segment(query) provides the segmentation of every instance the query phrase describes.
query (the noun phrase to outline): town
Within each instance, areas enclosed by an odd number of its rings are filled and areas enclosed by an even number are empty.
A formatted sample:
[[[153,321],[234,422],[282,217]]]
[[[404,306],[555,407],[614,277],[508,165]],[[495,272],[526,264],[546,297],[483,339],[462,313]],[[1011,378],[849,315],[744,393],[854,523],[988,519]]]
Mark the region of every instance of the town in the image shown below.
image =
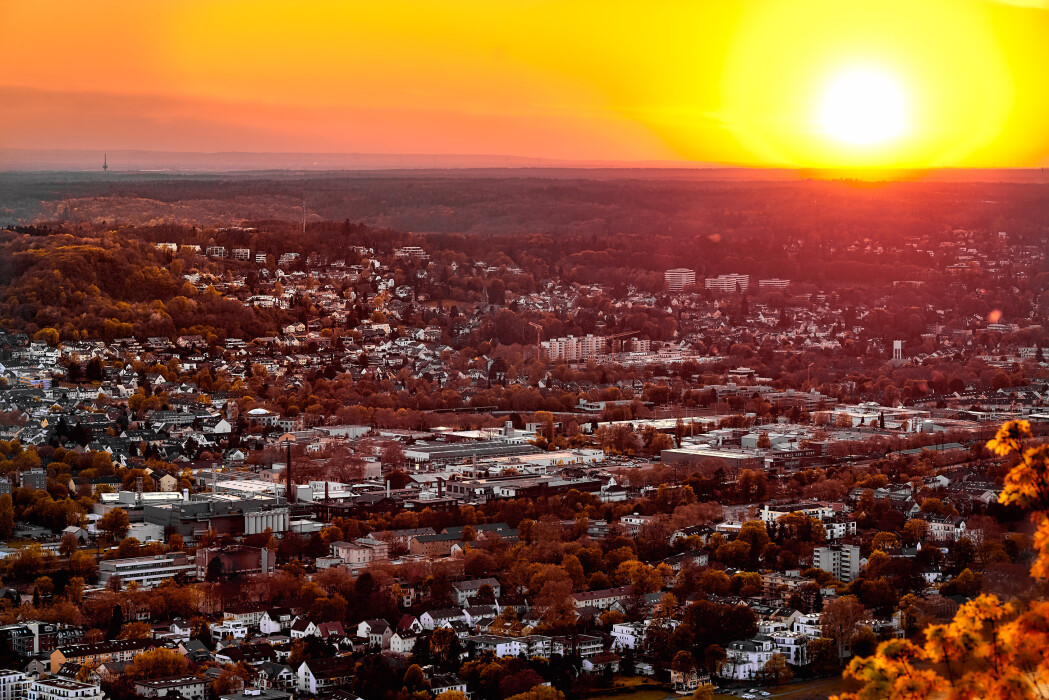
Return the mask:
[[[881,641],[918,635],[982,592],[1012,597],[1031,589],[1032,532],[1021,508],[998,503],[1010,462],[984,446],[1004,421],[1025,419],[1037,437],[1049,428],[1045,249],[1033,238],[995,230],[928,231],[881,241],[785,237],[758,259],[710,237],[702,241],[705,264],[672,265],[665,249],[632,276],[608,275],[643,249],[607,250],[589,235],[556,243],[533,234],[477,242],[462,236],[405,234],[346,221],[302,225],[251,222],[228,227],[12,227],[2,232],[4,294],[0,306],[0,530],[2,694],[7,697],[357,698],[585,697],[633,688],[709,698],[715,692],[760,698],[784,683],[838,683],[849,658],[871,655]]]

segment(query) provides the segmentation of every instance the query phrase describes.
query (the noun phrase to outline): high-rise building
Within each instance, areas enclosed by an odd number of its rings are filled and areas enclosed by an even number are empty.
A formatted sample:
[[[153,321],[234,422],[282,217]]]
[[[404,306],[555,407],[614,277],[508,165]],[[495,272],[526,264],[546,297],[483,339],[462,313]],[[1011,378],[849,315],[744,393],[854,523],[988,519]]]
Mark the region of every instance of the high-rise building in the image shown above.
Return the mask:
[[[667,270],[664,275],[666,284],[669,291],[674,292],[678,292],[687,287],[695,286],[696,282],[696,275],[694,270],[686,268],[677,268],[675,269]]]
[[[746,292],[749,287],[749,274],[725,274],[712,278],[707,278],[704,283],[706,289],[725,293]]]
[[[760,289],[788,289],[791,280],[775,278],[769,279],[761,279],[758,283]]]
[[[606,352],[607,343],[605,337],[589,335],[581,337],[570,336],[544,341],[542,347],[546,354],[547,358],[554,361],[561,360],[568,362],[578,362],[602,355]]]
[[[855,545],[829,545],[815,548],[813,554],[813,563],[815,567],[830,573],[838,580],[847,583],[853,580],[858,576],[860,567],[860,547]]]

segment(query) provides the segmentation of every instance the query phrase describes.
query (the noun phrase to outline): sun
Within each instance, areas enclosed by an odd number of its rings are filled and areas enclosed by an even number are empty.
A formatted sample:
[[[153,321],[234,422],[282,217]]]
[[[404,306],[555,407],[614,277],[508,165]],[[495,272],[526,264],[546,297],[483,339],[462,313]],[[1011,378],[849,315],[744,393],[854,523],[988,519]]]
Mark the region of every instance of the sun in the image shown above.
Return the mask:
[[[908,128],[908,100],[901,81],[886,71],[870,67],[854,67],[835,73],[825,86],[819,104],[817,117],[820,132],[826,137],[842,144],[857,147],[870,147],[886,144],[903,136]]]

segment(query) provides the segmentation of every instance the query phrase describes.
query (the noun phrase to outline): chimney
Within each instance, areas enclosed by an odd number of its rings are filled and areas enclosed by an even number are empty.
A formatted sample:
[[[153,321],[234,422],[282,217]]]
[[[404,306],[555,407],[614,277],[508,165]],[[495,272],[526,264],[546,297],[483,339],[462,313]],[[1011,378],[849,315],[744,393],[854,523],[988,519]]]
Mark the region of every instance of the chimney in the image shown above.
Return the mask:
[[[324,500],[327,501],[329,500],[329,482],[325,480],[324,491]]]
[[[386,484],[386,495],[387,499],[391,498],[391,483],[389,479],[387,479]]]
[[[286,464],[285,468],[286,488],[286,499],[289,504],[293,504],[295,500],[294,485],[292,479],[292,468],[291,445],[289,440],[286,444]]]
[[[437,481],[438,489],[437,494],[439,498],[443,496],[443,478],[438,476]]]

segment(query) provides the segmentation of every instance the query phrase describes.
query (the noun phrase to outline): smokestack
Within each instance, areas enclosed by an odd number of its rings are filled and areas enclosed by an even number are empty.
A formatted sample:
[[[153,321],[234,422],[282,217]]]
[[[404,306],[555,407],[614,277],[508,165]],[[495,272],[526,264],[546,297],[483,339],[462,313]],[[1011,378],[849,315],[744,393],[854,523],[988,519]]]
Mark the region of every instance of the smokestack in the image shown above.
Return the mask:
[[[438,490],[437,494],[439,498],[443,496],[443,478],[438,476],[437,480]]]
[[[294,487],[292,479],[292,467],[291,446],[290,441],[286,443],[286,465],[285,469],[286,487],[286,498],[288,503],[291,504],[295,501]]]
[[[329,482],[325,480],[324,489],[324,500],[327,501],[329,500]]]
[[[386,495],[387,499],[391,498],[391,483],[389,479],[387,479],[386,484]]]

